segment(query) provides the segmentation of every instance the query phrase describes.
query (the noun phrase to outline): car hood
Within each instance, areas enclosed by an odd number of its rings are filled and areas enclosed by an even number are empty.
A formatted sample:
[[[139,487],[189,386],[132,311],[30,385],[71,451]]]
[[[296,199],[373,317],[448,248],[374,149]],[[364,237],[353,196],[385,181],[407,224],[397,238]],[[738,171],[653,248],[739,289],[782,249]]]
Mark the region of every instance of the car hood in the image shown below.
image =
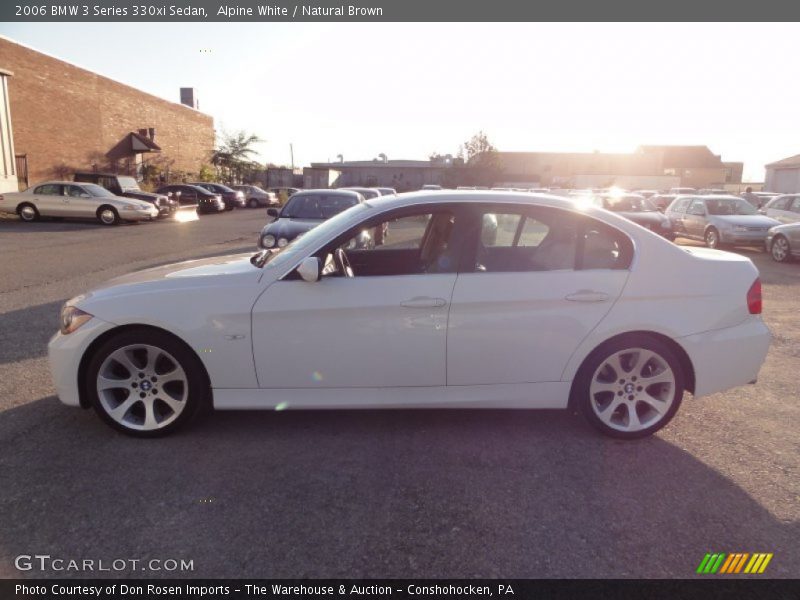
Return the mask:
[[[710,220],[717,220],[726,224],[751,227],[763,227],[768,228],[780,224],[780,222],[772,218],[761,215],[709,215]]]
[[[305,233],[318,226],[324,221],[320,219],[302,219],[280,218],[265,226],[262,230],[262,236],[268,234],[274,235],[276,238],[283,237],[290,240],[299,235]]]
[[[149,201],[153,201],[167,197],[165,195],[147,192],[140,190],[126,189],[122,191],[126,197],[134,198]]]
[[[140,292],[148,294],[161,290],[190,289],[212,285],[218,287],[229,281],[237,280],[257,282],[264,271],[251,264],[250,259],[253,253],[212,257],[164,265],[135,272],[111,279],[87,293],[72,299],[68,303],[84,307],[91,305],[93,301],[104,300],[110,297],[134,294]]]

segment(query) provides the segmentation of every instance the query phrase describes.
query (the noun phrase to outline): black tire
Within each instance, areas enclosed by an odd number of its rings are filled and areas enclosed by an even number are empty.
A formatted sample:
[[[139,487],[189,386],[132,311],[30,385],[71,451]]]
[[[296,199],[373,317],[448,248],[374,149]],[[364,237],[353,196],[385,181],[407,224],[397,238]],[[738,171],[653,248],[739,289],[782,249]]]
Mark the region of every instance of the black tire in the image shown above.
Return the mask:
[[[208,378],[203,364],[194,352],[180,340],[165,332],[148,328],[125,330],[107,340],[96,350],[91,358],[85,373],[84,386],[89,401],[101,419],[112,428],[134,437],[149,438],[167,435],[186,425],[199,411],[209,408],[211,404],[211,393]],[[138,344],[156,347],[172,356],[183,371],[188,386],[182,410],[171,422],[152,430],[136,429],[135,425],[127,426],[112,417],[98,394],[97,385],[98,374],[104,362],[112,353],[126,346],[134,346]],[[157,391],[158,381],[152,386],[154,402],[158,402],[158,395],[165,393],[164,389]],[[124,414],[131,413],[136,405],[141,404],[140,412],[145,410],[144,401],[134,399],[133,407]],[[131,377],[135,379],[140,374],[131,372]],[[138,390],[144,389],[143,384]]]
[[[259,207],[259,204],[257,199],[256,198],[252,198],[248,200],[248,207],[252,209],[255,209]]]
[[[718,249],[722,246],[718,230],[714,227],[709,227],[706,231],[704,237],[705,245],[709,248]]]
[[[791,249],[788,239],[784,236],[779,234],[774,237],[771,243],[770,250],[770,254],[773,260],[780,263],[790,262],[792,258]]]
[[[614,339],[601,345],[588,356],[576,375],[572,390],[572,399],[573,407],[581,411],[589,423],[605,435],[620,439],[636,439],[649,436],[667,425],[678,411],[683,398],[685,377],[680,362],[671,348],[659,339],[643,335],[631,335]],[[663,390],[664,396],[672,402],[662,416],[656,418],[653,424],[635,431],[628,431],[617,429],[603,421],[595,410],[594,405],[600,406],[604,394],[612,394],[611,399],[620,402],[620,406],[626,406],[619,414],[624,415],[632,406],[637,413],[637,421],[641,418],[638,414],[640,409],[651,411],[651,405],[638,400],[638,396],[634,396],[634,400],[626,400],[624,390],[626,385],[634,383],[631,393],[637,394],[634,375],[632,383],[628,375],[634,371],[623,373],[622,380],[615,378],[611,385],[620,385],[620,391],[615,394],[611,392],[596,392],[592,399],[591,387],[593,379],[603,363],[617,353],[631,350],[632,356],[637,349],[650,350],[669,366],[674,376],[674,389],[670,392],[667,388]],[[621,380],[627,382],[622,385]]]
[[[115,226],[119,224],[121,220],[117,211],[113,206],[103,205],[96,210],[96,216],[98,220],[102,225],[111,226]]]
[[[24,222],[32,222],[36,221],[40,219],[40,215],[37,208],[33,204],[26,202],[20,204],[17,208],[17,213],[20,218]]]

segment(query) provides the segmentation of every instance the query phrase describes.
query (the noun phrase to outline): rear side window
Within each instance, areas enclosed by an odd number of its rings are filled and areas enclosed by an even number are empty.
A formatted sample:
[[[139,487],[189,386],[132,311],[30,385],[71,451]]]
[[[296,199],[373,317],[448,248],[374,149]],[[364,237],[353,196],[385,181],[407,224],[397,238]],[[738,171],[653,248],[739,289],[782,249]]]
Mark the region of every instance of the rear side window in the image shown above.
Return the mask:
[[[800,213],[800,196],[795,196],[793,199],[789,209],[790,210],[797,213]]]
[[[473,272],[524,272],[574,269],[578,243],[578,219],[563,211],[510,209],[507,211],[485,212],[481,215],[480,228],[475,255]]]
[[[596,220],[587,218],[582,227],[579,243],[578,261],[576,267],[580,269],[612,269],[616,270],[629,268],[633,257],[633,244],[628,236],[616,229]]]
[[[61,195],[62,191],[62,186],[58,184],[47,184],[36,187],[34,191],[35,194],[48,195]]]
[[[780,210],[786,210],[789,203],[792,197],[783,197],[777,199],[770,203],[769,208]]]

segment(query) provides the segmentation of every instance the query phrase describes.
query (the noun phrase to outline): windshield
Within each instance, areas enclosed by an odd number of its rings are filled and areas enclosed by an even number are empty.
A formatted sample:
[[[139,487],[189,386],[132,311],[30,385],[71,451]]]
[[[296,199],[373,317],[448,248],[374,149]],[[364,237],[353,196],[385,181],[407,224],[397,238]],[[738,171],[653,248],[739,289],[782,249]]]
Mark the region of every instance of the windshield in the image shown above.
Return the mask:
[[[288,202],[280,214],[280,218],[318,219],[326,220],[357,204],[357,198],[352,196],[312,194],[295,195]]]
[[[656,207],[648,200],[640,196],[624,196],[620,197],[607,197],[603,199],[603,207],[614,212],[642,212],[657,211]]]
[[[118,177],[119,186],[123,189],[134,189],[138,190],[140,189],[137,181],[132,177]]]
[[[342,212],[306,233],[297,237],[283,248],[265,250],[253,256],[250,261],[259,268],[269,263],[277,265],[290,260],[313,247],[321,245],[328,236],[339,228],[341,224],[360,214],[368,211],[374,208],[368,203],[357,203],[349,209]]]
[[[90,194],[95,197],[114,197],[113,193],[99,185],[87,183],[82,185],[83,189]]]
[[[758,213],[756,209],[752,204],[742,199],[734,198],[726,199],[710,199],[706,200],[706,206],[709,214],[714,215],[753,215]]]

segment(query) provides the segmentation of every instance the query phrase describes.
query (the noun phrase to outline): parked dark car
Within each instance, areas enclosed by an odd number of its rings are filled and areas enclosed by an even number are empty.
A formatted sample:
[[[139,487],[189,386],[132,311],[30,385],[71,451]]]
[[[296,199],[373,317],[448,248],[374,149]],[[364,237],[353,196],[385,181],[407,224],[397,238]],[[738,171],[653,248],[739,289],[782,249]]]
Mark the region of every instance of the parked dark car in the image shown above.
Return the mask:
[[[658,210],[655,205],[641,195],[631,194],[623,194],[621,195],[605,195],[596,197],[596,203],[606,209],[616,213],[670,240],[675,238],[669,219]]]
[[[677,196],[676,194],[657,194],[650,197],[649,200],[661,213],[665,212],[667,208]]]
[[[281,204],[276,194],[262,189],[258,186],[250,184],[232,185],[234,189],[243,193],[245,198],[246,204],[249,208],[257,208],[262,206],[271,207],[279,207]]]
[[[258,240],[259,247],[266,249],[285,246],[295,238],[319,225],[324,221],[357,204],[364,202],[363,196],[357,192],[350,190],[328,189],[302,191],[293,195],[282,209],[272,208],[267,209],[267,214],[275,219],[263,228]],[[365,246],[369,243],[365,238],[359,242]]]
[[[225,185],[217,183],[197,182],[190,182],[190,185],[194,185],[202,188],[212,193],[220,195],[225,203],[225,209],[229,211],[239,208],[244,208],[246,204],[245,196],[243,192],[235,190]]]
[[[181,206],[196,206],[197,213],[213,213],[220,212],[225,210],[225,204],[222,198],[219,194],[214,194],[203,188],[188,184],[171,184],[160,187],[156,193],[164,194],[171,193],[174,198],[177,198]]]
[[[338,188],[344,190],[348,190],[353,191],[359,193],[363,196],[365,200],[369,200],[383,195],[383,193],[376,188],[364,187],[348,187],[344,188]]]
[[[74,182],[87,183],[93,183],[106,189],[116,196],[127,197],[146,201],[154,205],[159,210],[159,217],[167,217],[178,209],[178,202],[167,195],[147,192],[141,189],[135,178],[128,176],[106,173],[84,172],[78,172],[73,175]]]

